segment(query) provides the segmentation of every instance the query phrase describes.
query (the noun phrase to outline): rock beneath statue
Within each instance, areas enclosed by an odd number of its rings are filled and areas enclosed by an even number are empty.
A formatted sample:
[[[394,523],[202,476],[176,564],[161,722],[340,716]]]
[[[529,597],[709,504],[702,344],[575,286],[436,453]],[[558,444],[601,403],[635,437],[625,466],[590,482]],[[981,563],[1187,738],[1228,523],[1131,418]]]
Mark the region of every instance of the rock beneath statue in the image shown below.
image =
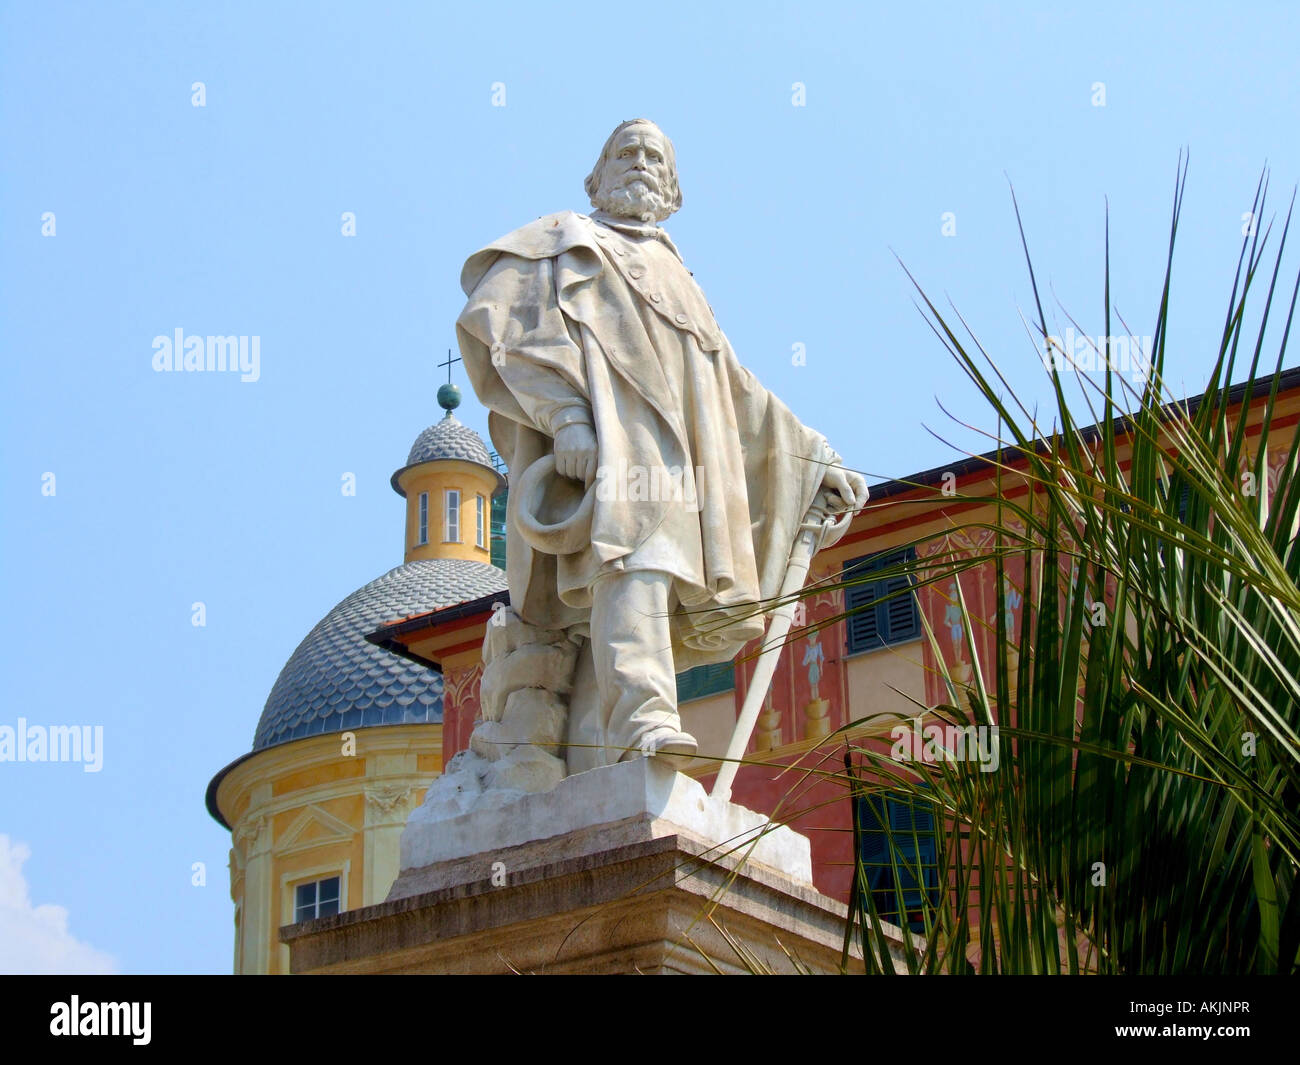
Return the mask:
[[[563,696],[572,690],[574,665],[578,648],[569,641],[559,644],[536,644],[523,646],[486,663],[480,689],[482,716],[485,721],[500,720],[504,714],[506,702],[515,691],[527,688],[541,688]]]
[[[522,745],[532,745],[552,755],[560,756],[567,716],[567,703],[553,693],[539,688],[524,688],[512,692],[506,700],[505,711],[500,721],[483,721],[477,725],[471,737],[470,749],[490,761],[496,761]]]
[[[499,791],[532,793],[548,791],[565,777],[565,763],[561,758],[530,745],[517,747],[491,765],[488,777],[489,788]]]
[[[570,641],[562,630],[546,629],[526,623],[509,607],[503,606],[495,610],[484,640],[484,661],[491,661],[501,658],[523,646],[542,644],[562,644]]]
[[[455,817],[475,807],[485,788],[485,780],[490,766],[487,760],[471,750],[465,750],[454,756],[448,763],[442,775],[434,779],[427,790],[419,810],[424,811],[423,818],[434,821]]]

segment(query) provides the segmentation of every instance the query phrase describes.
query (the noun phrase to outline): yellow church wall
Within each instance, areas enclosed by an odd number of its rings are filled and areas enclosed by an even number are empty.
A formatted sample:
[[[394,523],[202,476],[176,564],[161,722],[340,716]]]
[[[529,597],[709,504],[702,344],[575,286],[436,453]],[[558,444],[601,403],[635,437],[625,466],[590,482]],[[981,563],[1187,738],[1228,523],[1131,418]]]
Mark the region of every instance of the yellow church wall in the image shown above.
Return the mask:
[[[407,724],[356,729],[349,746],[355,753],[346,755],[344,734],[332,733],[286,743],[257,753],[229,770],[217,788],[217,805],[232,827],[231,895],[236,907],[236,971],[252,973],[287,972],[288,954],[278,941],[279,928],[294,921],[294,889],[301,883],[338,875],[341,879],[341,905],[348,910],[383,900],[398,872],[400,833],[410,812],[419,804],[429,783],[442,769],[442,724]]]
[[[301,884],[335,876],[340,876],[340,906],[342,910],[354,909],[361,905],[362,889],[358,872],[364,873],[364,853],[360,833],[355,831],[345,841],[327,842],[303,846],[276,860],[273,867],[273,880],[278,889],[273,895],[274,917],[271,925],[276,929],[295,922],[295,890]],[[287,974],[289,970],[289,954],[286,946],[276,943],[270,973]]]
[[[341,759],[295,773],[289,773],[272,781],[272,795],[279,795],[335,780],[346,779],[365,775],[364,759],[351,758]]]
[[[441,460],[411,467],[400,474],[398,484],[407,501],[404,550],[406,561],[436,558],[451,558],[490,563],[490,500],[498,482],[495,474],[479,464],[455,460]],[[454,541],[446,539],[444,491],[459,490],[461,503],[458,536]],[[419,545],[419,495],[428,492],[428,543]],[[477,517],[475,498],[478,494],[485,498],[484,542],[482,547],[477,546]]]
[[[250,801],[250,794],[244,791],[233,804],[230,812],[227,816],[227,819],[232,826],[242,820],[248,808]]]
[[[363,810],[362,797],[356,794],[345,794],[327,798],[315,796],[309,807],[312,811],[321,812],[348,825],[360,825]],[[328,829],[328,820],[318,817],[314,822],[306,822],[299,826],[293,840],[300,845],[331,838]],[[285,839],[290,831],[302,817],[302,810],[295,807],[281,811],[273,816],[273,826],[277,839]]]

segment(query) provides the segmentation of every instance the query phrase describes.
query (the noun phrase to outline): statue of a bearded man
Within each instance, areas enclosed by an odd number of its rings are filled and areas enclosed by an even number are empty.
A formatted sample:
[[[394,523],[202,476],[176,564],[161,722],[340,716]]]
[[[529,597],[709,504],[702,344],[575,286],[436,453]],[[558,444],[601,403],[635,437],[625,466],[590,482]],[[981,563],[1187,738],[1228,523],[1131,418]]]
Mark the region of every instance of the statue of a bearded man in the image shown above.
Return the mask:
[[[561,640],[571,652],[572,676],[548,686],[566,695],[564,722],[548,726],[567,774],[648,754],[680,766],[696,753],[696,740],[681,729],[674,676],[692,666],[726,662],[763,630],[763,603],[779,593],[799,527],[816,504],[831,510],[860,509],[868,497],[864,478],[845,469],[822,435],[804,425],[741,365],[673,241],[659,224],[682,206],[672,143],[654,123],[640,119],[617,126],[584,184],[595,211],[550,214],[503,237],[468,259],[460,280],[469,299],[457,323],[460,350],[476,394],[490,411],[490,436],[512,475],[507,511],[507,574],[514,622],[554,649]],[[501,715],[503,691],[490,691],[506,673],[489,662],[482,688],[487,720]],[[529,641],[511,637],[510,651]]]

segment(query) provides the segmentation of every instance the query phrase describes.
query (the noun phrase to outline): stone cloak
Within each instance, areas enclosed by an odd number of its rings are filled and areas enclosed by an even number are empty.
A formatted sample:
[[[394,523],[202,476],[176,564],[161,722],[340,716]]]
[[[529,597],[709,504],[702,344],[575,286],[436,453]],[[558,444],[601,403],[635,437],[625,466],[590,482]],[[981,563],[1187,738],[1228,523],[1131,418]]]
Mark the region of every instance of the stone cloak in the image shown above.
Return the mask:
[[[533,550],[515,531],[516,493],[508,502],[507,578],[515,611],[529,624],[582,631],[589,617],[591,583],[610,569],[655,569],[671,573],[678,609],[672,622],[675,669],[727,661],[762,631],[761,603],[778,595],[798,528],[813,502],[828,464],[841,461],[822,435],[804,425],[741,364],[666,234],[649,226],[608,224],[568,211],[537,219],[469,257],[460,277],[468,301],[457,323],[458,344],[477,397],[489,408],[489,436],[514,476],[553,450],[552,428],[568,411],[588,411],[599,442],[598,462],[603,476],[622,470],[701,470],[692,500],[596,496],[589,548],[559,557]],[[543,505],[545,521],[575,507],[584,486],[557,476]]]

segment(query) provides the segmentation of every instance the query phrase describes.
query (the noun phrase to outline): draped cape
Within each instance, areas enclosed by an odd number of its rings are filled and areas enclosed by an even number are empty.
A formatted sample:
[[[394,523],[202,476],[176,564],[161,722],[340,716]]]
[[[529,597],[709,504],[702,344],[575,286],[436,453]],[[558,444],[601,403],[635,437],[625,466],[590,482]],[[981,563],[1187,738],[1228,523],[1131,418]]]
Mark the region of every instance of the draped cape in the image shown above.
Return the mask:
[[[571,554],[553,555],[529,547],[516,531],[517,492],[507,504],[507,576],[513,608],[526,622],[583,632],[590,612],[592,582],[604,571],[650,569],[670,574],[676,605],[672,627],[675,668],[727,661],[762,630],[762,604],[779,593],[793,543],[830,462],[840,461],[820,434],[804,425],[740,363],[693,278],[663,230],[565,211],[539,219],[495,241],[468,259],[460,277],[467,301],[456,326],[466,374],[489,413],[489,435],[515,480],[530,464],[553,451],[553,433],[568,421],[589,421],[598,437],[598,473],[589,545]],[[577,481],[554,477],[538,507],[541,520],[554,521],[573,509],[585,490]]]

